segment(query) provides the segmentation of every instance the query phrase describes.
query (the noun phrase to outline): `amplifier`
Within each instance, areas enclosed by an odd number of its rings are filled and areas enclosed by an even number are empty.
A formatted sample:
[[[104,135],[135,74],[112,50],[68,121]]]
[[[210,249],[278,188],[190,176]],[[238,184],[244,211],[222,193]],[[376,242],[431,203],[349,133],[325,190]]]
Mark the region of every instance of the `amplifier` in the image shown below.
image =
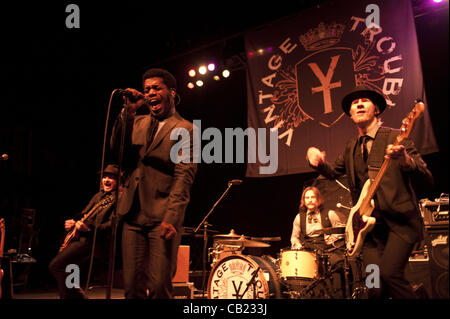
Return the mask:
[[[423,219],[426,227],[443,225],[444,226],[449,224],[449,215],[448,217],[449,209],[449,199],[448,194],[441,194],[441,197],[432,201],[428,199],[424,199],[420,200],[420,208]]]

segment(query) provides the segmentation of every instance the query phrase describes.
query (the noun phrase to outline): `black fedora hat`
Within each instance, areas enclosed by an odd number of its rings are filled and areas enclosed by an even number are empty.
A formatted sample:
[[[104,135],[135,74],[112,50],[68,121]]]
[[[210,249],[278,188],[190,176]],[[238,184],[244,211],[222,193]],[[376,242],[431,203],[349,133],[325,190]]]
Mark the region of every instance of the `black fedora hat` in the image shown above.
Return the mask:
[[[119,169],[117,165],[113,164],[109,164],[103,171],[103,175],[107,174],[109,175],[113,175],[117,177],[119,173]]]
[[[349,110],[350,112],[351,103],[355,100],[359,98],[369,98],[372,102],[378,106],[380,115],[383,112],[387,106],[385,98],[381,94],[366,87],[362,86],[358,86],[351,92],[344,97],[341,104],[343,111],[350,117]]]

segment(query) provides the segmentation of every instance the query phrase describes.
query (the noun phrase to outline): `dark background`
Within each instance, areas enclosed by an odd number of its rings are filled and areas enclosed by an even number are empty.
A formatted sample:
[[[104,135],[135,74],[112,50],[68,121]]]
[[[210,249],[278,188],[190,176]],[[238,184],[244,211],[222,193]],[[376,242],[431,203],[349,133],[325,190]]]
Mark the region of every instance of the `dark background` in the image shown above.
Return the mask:
[[[0,16],[1,47],[2,53],[0,76],[1,81],[0,152],[9,154],[9,161],[0,161],[0,217],[6,218],[7,234],[5,249],[17,248],[20,215],[24,208],[36,208],[35,230],[39,232],[33,243],[33,256],[39,261],[32,269],[31,284],[39,286],[53,283],[47,272],[47,265],[56,253],[63,237],[63,221],[83,208],[98,189],[107,108],[111,92],[116,88],[134,87],[141,90],[141,75],[148,67],[164,67],[177,76],[181,101],[178,110],[188,120],[201,119],[203,128],[247,127],[247,111],[245,77],[244,31],[296,13],[326,1],[278,1],[274,4],[253,1],[185,4],[174,2],[159,4],[124,1],[120,3],[109,2],[92,4],[84,1],[76,1],[81,11],[81,29],[67,29],[65,25],[67,1],[56,4],[34,4],[2,5]],[[312,173],[257,179],[245,178],[245,164],[200,164],[185,220],[185,226],[196,227],[225,190],[230,179],[243,179],[244,184],[233,187],[208,220],[212,228],[222,234],[234,229],[239,235],[279,237],[283,239],[274,245],[270,253],[276,253],[278,248],[288,246],[293,219],[296,214],[302,188],[318,175]],[[438,6],[423,0],[413,2],[418,40],[429,110],[440,152],[423,156],[436,180],[436,187],[421,195],[433,199],[448,189],[448,1]],[[187,69],[211,56],[233,65],[234,71],[229,79],[206,85],[203,89],[187,90],[185,83]],[[113,97],[110,124],[122,107],[120,99]],[[193,267],[199,264],[199,244],[197,239],[192,248]]]

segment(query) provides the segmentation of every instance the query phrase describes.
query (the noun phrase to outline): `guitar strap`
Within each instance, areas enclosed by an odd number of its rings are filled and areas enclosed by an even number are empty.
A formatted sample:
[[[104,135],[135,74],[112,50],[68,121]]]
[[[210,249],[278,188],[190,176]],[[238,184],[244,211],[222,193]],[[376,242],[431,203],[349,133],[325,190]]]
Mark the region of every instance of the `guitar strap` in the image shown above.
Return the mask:
[[[378,130],[374,140],[368,160],[368,175],[370,179],[374,179],[378,172],[381,167],[384,160],[385,151],[388,144],[388,138],[392,130],[388,128],[384,127],[380,127]]]

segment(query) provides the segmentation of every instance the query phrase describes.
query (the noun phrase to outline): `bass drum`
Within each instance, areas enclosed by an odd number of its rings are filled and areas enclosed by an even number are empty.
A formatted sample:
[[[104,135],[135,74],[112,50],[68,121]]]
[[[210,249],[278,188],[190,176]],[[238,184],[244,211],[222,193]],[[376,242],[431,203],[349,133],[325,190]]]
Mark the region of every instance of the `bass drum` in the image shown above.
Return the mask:
[[[271,298],[280,299],[281,295],[280,281],[277,275],[275,260],[269,256],[257,257],[259,256],[234,255],[223,258],[215,265],[210,274],[207,287],[208,299],[267,299]]]

